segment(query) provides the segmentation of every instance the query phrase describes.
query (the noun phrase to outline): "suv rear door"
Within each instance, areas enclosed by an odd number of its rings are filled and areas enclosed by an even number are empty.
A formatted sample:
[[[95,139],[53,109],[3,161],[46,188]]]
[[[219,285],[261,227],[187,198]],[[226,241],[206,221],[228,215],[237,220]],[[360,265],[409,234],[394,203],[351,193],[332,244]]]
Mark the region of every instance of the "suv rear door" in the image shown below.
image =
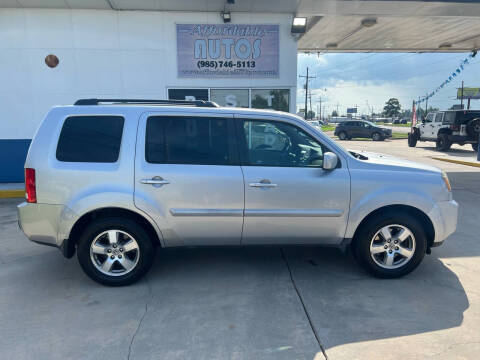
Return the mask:
[[[350,175],[344,163],[340,163],[338,168],[327,171],[322,168],[323,153],[329,150],[316,139],[298,126],[272,116],[243,115],[236,120],[242,166],[245,182],[245,208],[242,244],[338,244],[344,237],[347,221],[350,196]]]
[[[243,220],[244,194],[243,176],[238,161],[234,138],[233,119],[231,114],[162,112],[145,114],[141,117],[137,137],[135,168],[135,205],[153,218],[160,228],[166,246],[187,245],[240,245]]]

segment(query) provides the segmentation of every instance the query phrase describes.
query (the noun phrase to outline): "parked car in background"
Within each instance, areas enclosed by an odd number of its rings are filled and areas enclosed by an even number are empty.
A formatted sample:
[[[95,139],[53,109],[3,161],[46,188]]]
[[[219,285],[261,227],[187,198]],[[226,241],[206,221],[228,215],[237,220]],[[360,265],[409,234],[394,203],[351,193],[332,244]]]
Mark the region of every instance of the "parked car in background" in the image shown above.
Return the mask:
[[[478,143],[480,131],[480,110],[454,110],[450,111],[445,111],[431,112],[419,123],[413,128],[413,132],[408,137],[408,146],[415,147],[418,141],[434,141],[438,150],[443,151],[448,151],[453,143],[461,145],[471,144],[473,150],[478,152]]]
[[[358,120],[352,120],[341,123],[339,123],[335,129],[334,134],[341,140],[356,138],[370,138],[376,141],[381,141],[392,136],[392,130],[387,128],[382,127],[368,121]]]
[[[409,119],[404,119],[406,118],[400,120],[401,125],[402,124],[407,124],[409,121]]]
[[[19,225],[28,238],[39,243],[60,248],[65,257],[70,258],[76,253],[81,266],[88,276],[103,284],[117,286],[130,284],[142,277],[152,265],[158,248],[183,246],[300,245],[351,246],[356,259],[368,271],[377,277],[392,278],[407,274],[417,267],[430,249],[441,244],[456,229],[458,206],[453,199],[447,175],[436,168],[376,154],[348,152],[324,134],[313,130],[303,119],[288,113],[236,108],[222,108],[212,102],[108,99],[84,99],[76,102],[75,106],[60,106],[52,109],[41,124],[30,146],[25,164],[26,202],[18,205]]]
[[[309,124],[319,129],[320,130],[322,130],[322,127],[324,124],[322,120],[311,120],[307,122],[309,123]]]

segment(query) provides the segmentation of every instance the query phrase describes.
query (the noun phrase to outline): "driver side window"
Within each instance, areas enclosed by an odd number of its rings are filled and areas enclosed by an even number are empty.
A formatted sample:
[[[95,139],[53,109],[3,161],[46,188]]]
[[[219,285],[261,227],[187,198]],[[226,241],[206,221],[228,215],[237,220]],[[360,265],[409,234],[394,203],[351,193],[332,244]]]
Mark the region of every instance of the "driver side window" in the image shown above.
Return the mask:
[[[323,159],[323,149],[321,145],[309,135],[295,126],[285,123],[280,122],[249,120],[243,121],[243,132],[247,153],[244,161],[246,165],[257,166],[298,167],[322,167]]]
[[[432,122],[435,114],[433,113],[428,113],[425,119],[425,122],[428,123]]]

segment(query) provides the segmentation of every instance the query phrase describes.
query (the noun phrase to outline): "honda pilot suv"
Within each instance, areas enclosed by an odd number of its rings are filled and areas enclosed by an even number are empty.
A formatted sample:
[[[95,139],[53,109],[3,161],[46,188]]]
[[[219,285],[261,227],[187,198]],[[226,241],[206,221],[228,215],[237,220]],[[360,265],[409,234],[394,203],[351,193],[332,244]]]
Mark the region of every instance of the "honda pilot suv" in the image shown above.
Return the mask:
[[[350,245],[356,259],[367,271],[379,277],[392,278],[404,275],[416,268],[431,248],[439,245],[456,229],[458,205],[453,199],[447,175],[438,169],[381,155],[346,151],[323,133],[295,115],[263,110],[223,108],[209,102],[97,99],[82,99],[72,106],[53,107],[41,124],[30,146],[25,166],[26,202],[18,206],[19,226],[31,241],[59,248],[65,257],[70,258],[76,253],[81,267],[92,279],[107,285],[126,285],[137,280],[148,271],[159,248],[182,246],[313,245],[335,246],[344,249]]]

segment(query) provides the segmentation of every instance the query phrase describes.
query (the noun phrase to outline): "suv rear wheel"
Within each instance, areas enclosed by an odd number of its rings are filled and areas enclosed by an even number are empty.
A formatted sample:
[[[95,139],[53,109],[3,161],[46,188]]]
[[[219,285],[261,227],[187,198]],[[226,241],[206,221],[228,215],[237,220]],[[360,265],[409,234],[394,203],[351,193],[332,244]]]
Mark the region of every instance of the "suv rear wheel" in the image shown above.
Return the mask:
[[[340,140],[344,140],[347,139],[347,134],[343,131],[341,131],[338,135],[338,136]]]
[[[128,285],[138,280],[149,270],[153,263],[156,248],[147,234],[139,224],[127,218],[115,217],[98,219],[87,226],[78,242],[77,254],[80,264],[87,275],[94,280],[105,285],[116,286]]]
[[[448,151],[451,147],[452,143],[450,139],[449,138],[448,134],[442,133],[443,134],[438,134],[438,136],[436,142],[436,148],[441,151]]]
[[[427,245],[426,236],[420,223],[413,217],[406,213],[398,213],[388,212],[373,218],[363,225],[356,236],[352,245],[355,258],[362,267],[375,276],[383,278],[393,278],[400,277],[409,273],[415,269],[421,262],[425,254]]]

